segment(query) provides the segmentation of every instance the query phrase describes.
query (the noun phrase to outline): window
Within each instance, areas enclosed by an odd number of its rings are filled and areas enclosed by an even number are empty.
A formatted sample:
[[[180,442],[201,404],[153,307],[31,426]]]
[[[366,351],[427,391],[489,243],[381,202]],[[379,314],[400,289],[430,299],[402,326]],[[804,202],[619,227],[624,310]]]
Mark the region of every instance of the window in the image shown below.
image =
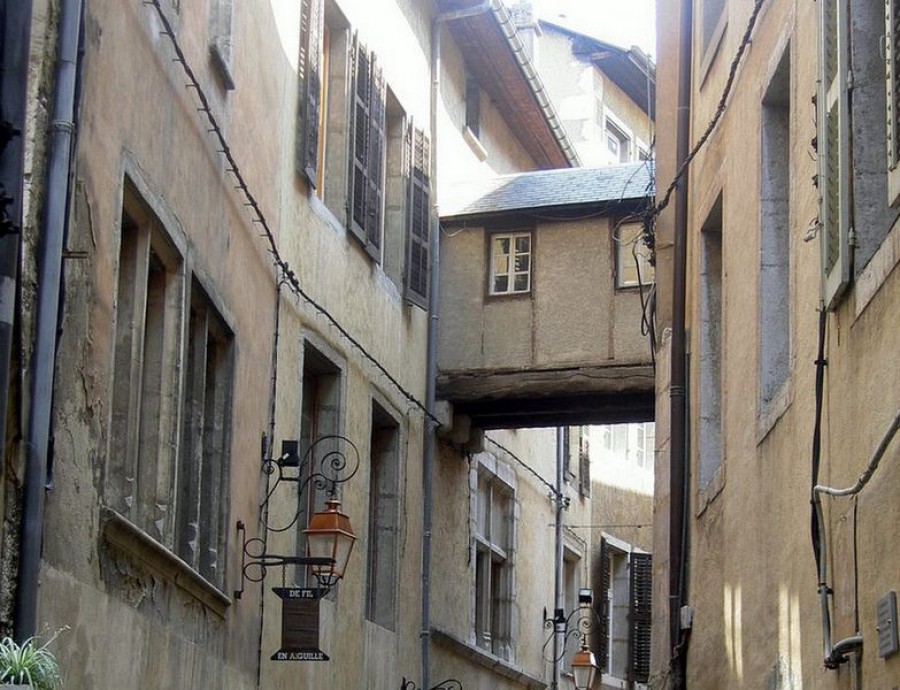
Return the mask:
[[[820,240],[825,303],[834,309],[851,280],[858,278],[884,243],[898,216],[900,186],[898,98],[898,3],[894,0],[854,5],[851,19],[848,4],[835,0],[819,3],[820,39],[825,59],[820,68],[816,110],[818,122],[817,144]],[[881,282],[866,287],[869,298]],[[874,272],[883,274],[884,268],[874,267]],[[894,262],[889,251],[886,257],[892,266]],[[853,77],[851,98],[849,74]],[[851,227],[854,235],[851,247]]]
[[[513,509],[514,504],[512,489],[483,467],[477,473],[475,553],[475,636],[477,645],[504,659],[509,659],[511,654],[512,586]]]
[[[410,156],[409,168],[407,218],[407,245],[405,273],[405,293],[408,300],[424,308],[428,306],[430,271],[431,203],[430,198],[430,144],[423,131],[410,126],[409,131],[410,142],[408,148]]]
[[[224,565],[217,557],[225,543],[227,510],[223,510],[222,488],[229,471],[227,460],[229,447],[232,368],[231,333],[200,286],[194,281],[191,294],[186,371],[183,398],[183,425],[177,486],[178,490],[177,554],[210,581],[216,583],[224,579]]]
[[[490,295],[503,295],[529,293],[531,286],[531,258],[532,252],[530,232],[495,234],[490,236],[491,258],[490,283]]]
[[[362,244],[371,257],[377,261],[381,260],[385,145],[386,88],[381,69],[372,53],[354,36],[351,54],[353,58],[351,74],[350,170],[348,185],[348,206],[347,227]]]
[[[366,615],[367,619],[385,628],[395,629],[399,532],[398,522],[399,502],[399,471],[400,429],[395,419],[378,404],[373,402],[370,448],[368,559]]]
[[[105,494],[107,505],[174,552],[212,583],[222,587],[224,572],[219,556],[224,548],[231,406],[233,335],[196,279],[192,281],[182,259],[157,219],[127,181],[122,212],[116,303],[111,436]],[[186,290],[189,294],[190,310],[186,330],[184,308]]]
[[[613,545],[613,539],[602,538],[598,565],[599,581],[597,601],[599,622],[597,640],[598,663],[605,676],[628,682],[646,683],[649,678],[652,578],[652,558],[650,554],[634,551],[626,544]]]
[[[322,0],[301,0],[301,19],[300,54],[298,64],[298,76],[300,84],[300,127],[297,144],[298,168],[321,197],[323,189],[323,160],[326,126],[328,78],[328,52],[330,41],[330,34],[324,22],[324,8]]]
[[[767,410],[787,381],[790,363],[790,210],[790,48],[784,52],[762,101],[761,116],[761,162],[759,320],[758,401],[761,412]]]
[[[848,58],[847,53],[848,21],[845,5],[835,0],[820,2],[820,14],[823,25],[824,63],[820,69],[824,69],[817,99],[817,113],[819,128],[817,140],[819,168],[818,180],[820,199],[821,248],[826,306],[832,307],[849,282],[850,267],[848,242],[849,226],[849,187],[850,181],[849,148],[849,99],[847,85]]]
[[[607,117],[606,122],[606,128],[607,158],[608,164],[614,165],[627,162],[631,160],[630,147],[630,139],[623,129],[613,122]]]
[[[639,223],[620,224],[615,232],[616,272],[616,288],[633,287],[652,284],[655,279],[655,269],[651,262],[651,251],[644,241],[643,236],[643,226]]]
[[[317,471],[333,452],[342,452],[339,439],[333,437],[341,432],[341,368],[330,358],[306,340],[304,344],[301,392],[301,422],[298,454],[306,462],[301,467],[307,474],[307,478]],[[319,485],[314,481],[308,481],[298,496],[297,553],[306,554],[306,543],[302,530],[306,528],[311,514],[325,507],[327,487]],[[299,584],[307,583],[306,567],[298,567],[297,580]]]
[[[231,68],[233,20],[233,0],[212,0],[210,10],[211,39],[209,45],[210,55],[222,82],[222,86],[227,90],[234,90],[235,84]]]
[[[564,550],[562,583],[563,587],[563,609],[566,615],[569,615],[578,608],[579,604],[578,596],[581,585],[580,570],[581,562],[580,555],[566,547]],[[571,668],[571,662],[578,647],[577,640],[569,640],[565,645],[562,667],[566,669]]]
[[[702,0],[700,12],[701,12],[700,52],[702,65],[701,72],[705,72],[705,68],[711,63],[712,55],[717,48],[724,31],[726,16],[724,11],[726,0]]]
[[[571,441],[571,429],[568,427],[561,427],[560,431],[561,433],[562,454],[563,468],[563,476],[567,482],[574,478],[574,473],[572,472],[571,461],[572,446]]]
[[[722,457],[721,427],[722,423],[722,338],[723,316],[722,307],[723,291],[722,244],[722,201],[720,195],[701,230],[700,267],[700,319],[698,375],[699,379],[699,482],[701,489],[707,486],[721,465]]]

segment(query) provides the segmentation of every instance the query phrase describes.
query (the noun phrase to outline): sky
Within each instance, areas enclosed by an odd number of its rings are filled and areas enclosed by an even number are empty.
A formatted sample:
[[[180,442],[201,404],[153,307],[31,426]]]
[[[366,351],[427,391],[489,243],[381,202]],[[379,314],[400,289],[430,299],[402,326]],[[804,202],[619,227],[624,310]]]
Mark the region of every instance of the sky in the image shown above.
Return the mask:
[[[531,0],[541,19],[560,23],[581,32],[622,47],[638,46],[646,53],[655,57],[655,0]]]

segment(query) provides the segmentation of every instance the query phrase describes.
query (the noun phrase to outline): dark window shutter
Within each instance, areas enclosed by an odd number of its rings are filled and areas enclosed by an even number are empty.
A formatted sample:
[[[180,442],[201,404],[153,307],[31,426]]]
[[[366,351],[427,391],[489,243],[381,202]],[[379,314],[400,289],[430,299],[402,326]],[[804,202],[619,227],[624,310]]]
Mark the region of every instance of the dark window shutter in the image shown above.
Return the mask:
[[[367,191],[365,224],[366,234],[366,249],[374,259],[379,260],[382,242],[382,223],[385,149],[386,88],[381,68],[377,64],[373,55],[370,62],[370,90],[367,177]]]
[[[631,676],[630,680],[641,683],[648,682],[650,671],[651,632],[652,616],[651,602],[652,596],[652,555],[644,553],[632,553],[630,573],[630,605],[631,611],[630,622],[631,634],[630,638]]]
[[[597,595],[597,611],[599,622],[597,629],[597,660],[600,670],[608,671],[609,661],[608,654],[610,629],[609,631],[610,603],[608,594],[611,585],[610,578],[610,549],[606,539],[601,539],[599,559],[599,591]]]
[[[306,177],[310,185],[315,187],[317,183],[318,163],[319,124],[322,105],[320,102],[322,77],[320,60],[324,21],[323,0],[303,0],[301,4],[301,40],[299,61],[300,101],[297,111],[300,117],[297,142],[297,170]]]
[[[370,90],[371,86],[369,53],[354,34],[352,52],[351,110],[350,147],[349,155],[348,216],[347,225],[352,234],[365,244],[366,240],[366,210],[368,191],[368,163]]]
[[[894,205],[900,195],[900,0],[885,0],[886,30],[885,36],[887,129],[888,151],[888,203]]]
[[[430,144],[423,131],[415,129],[410,125],[411,144],[409,148],[411,156],[409,182],[409,194],[407,222],[406,299],[423,308],[428,309],[429,272],[430,212]]]

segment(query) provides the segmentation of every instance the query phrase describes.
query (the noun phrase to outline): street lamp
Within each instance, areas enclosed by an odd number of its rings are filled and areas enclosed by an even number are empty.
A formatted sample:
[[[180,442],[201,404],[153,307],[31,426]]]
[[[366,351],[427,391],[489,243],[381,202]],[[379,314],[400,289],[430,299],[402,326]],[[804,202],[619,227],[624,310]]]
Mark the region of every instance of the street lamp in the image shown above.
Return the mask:
[[[308,566],[322,587],[329,588],[342,578],[356,538],[353,532],[348,516],[340,512],[340,502],[332,498],[326,501],[326,510],[314,513],[311,517],[307,529],[303,530],[306,537],[308,557],[317,561]]]
[[[598,667],[593,653],[588,650],[586,642],[583,639],[581,649],[574,655],[571,665],[574,678],[574,683],[577,690],[590,690],[593,684],[595,675]]]

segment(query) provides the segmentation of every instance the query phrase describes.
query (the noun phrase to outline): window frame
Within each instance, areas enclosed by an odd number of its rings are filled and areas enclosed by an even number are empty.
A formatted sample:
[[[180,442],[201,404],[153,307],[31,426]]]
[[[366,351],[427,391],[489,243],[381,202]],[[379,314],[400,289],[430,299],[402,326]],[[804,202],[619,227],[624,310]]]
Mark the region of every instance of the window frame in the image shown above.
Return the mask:
[[[638,257],[638,264],[635,269],[638,279],[633,280],[625,278],[626,272],[625,267],[628,261],[633,261],[634,256],[631,252],[625,253],[625,247],[631,247],[632,242],[639,242],[643,232],[643,228],[640,222],[627,223],[620,222],[615,225],[613,233],[613,240],[615,260],[615,289],[620,290],[629,290],[642,287],[649,287],[655,283],[655,269],[650,262],[650,251],[646,244],[641,243],[643,249],[639,249],[636,253]],[[634,240],[623,241],[622,234],[635,228],[635,235]],[[643,279],[642,267],[650,273],[646,280]]]
[[[235,378],[235,332],[221,304],[190,264],[185,241],[179,242],[130,177],[125,177],[121,202],[110,372],[110,433],[102,502],[119,518],[135,528],[217,590],[222,592],[226,577],[232,419]],[[192,424],[202,432],[188,435],[187,427]]]
[[[512,605],[514,598],[514,554],[516,538],[515,523],[515,489],[480,461],[474,469],[472,509],[474,513],[471,536],[472,546],[471,562],[473,607],[472,628],[475,646],[485,650],[502,659],[510,660],[513,656]],[[496,508],[501,520],[505,522],[499,535],[493,533]],[[482,505],[482,496],[487,496],[487,506]]]
[[[494,231],[486,233],[488,255],[487,286],[487,295],[491,298],[507,298],[528,296],[532,294],[533,288],[534,261],[535,255],[535,241],[533,229],[526,230]],[[529,245],[528,255],[529,259],[528,271],[515,271],[515,241],[521,238],[527,238]],[[508,239],[510,250],[507,254],[507,268],[502,276],[495,271],[496,265],[496,257],[495,252],[496,240]],[[515,277],[523,274],[527,276],[527,288],[515,291]],[[495,290],[495,281],[497,277],[506,277],[508,289],[501,291]]]

